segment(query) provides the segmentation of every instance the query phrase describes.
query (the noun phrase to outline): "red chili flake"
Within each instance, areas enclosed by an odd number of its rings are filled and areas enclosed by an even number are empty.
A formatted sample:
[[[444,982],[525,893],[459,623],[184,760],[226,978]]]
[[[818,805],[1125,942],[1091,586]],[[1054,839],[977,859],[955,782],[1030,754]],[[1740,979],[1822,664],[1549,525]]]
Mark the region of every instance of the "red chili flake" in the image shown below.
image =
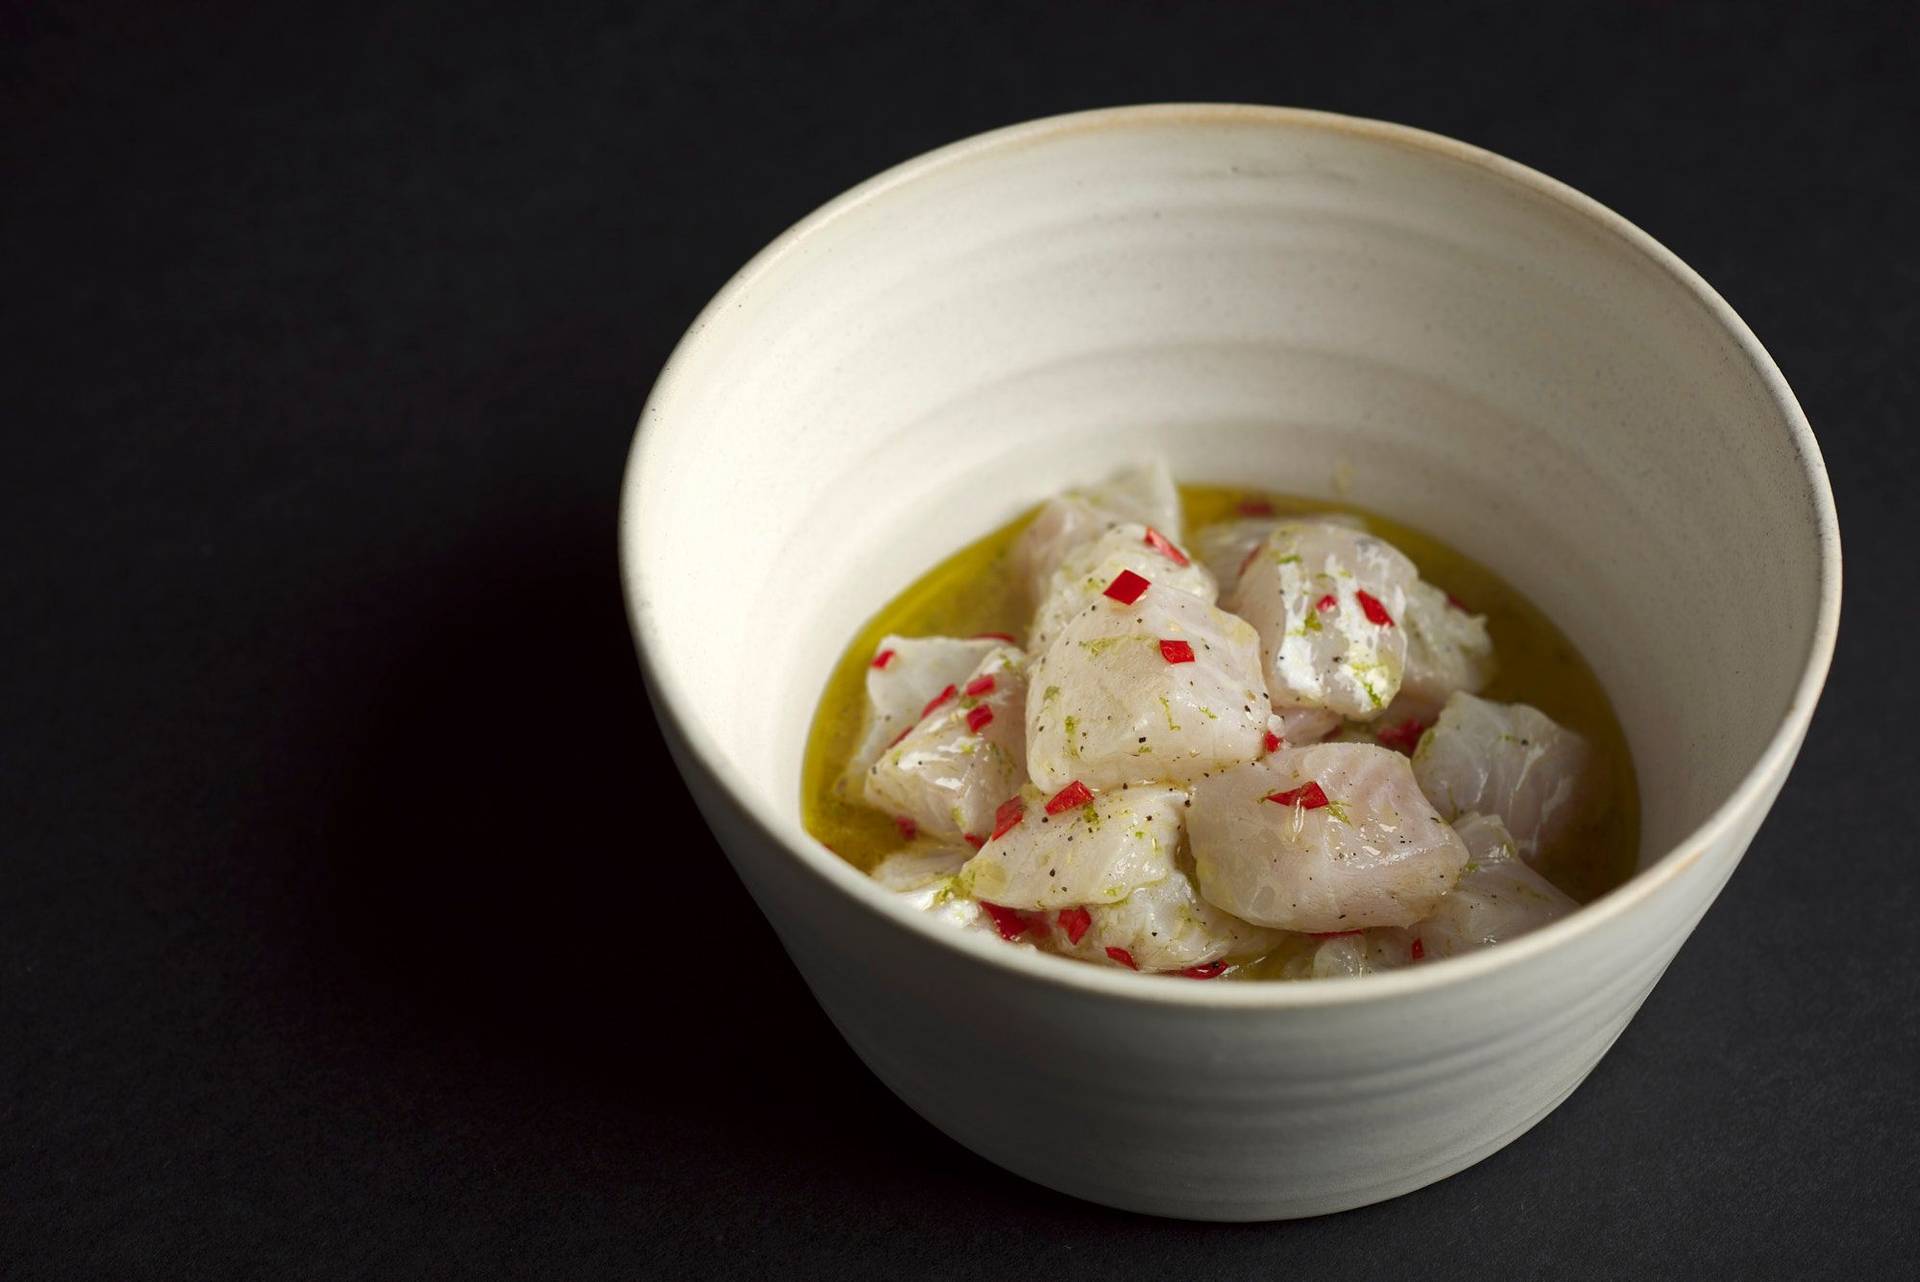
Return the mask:
[[[997,684],[995,676],[990,673],[976,678],[968,683],[964,689],[966,695],[972,697],[978,697],[991,692],[995,689]]]
[[[1059,924],[1067,933],[1070,943],[1077,944],[1091,926],[1090,912],[1085,907],[1075,907],[1062,910],[1058,915],[1057,920]]]
[[[1150,585],[1150,581],[1130,570],[1123,570],[1104,590],[1102,594],[1123,604],[1132,605]]]
[[[1075,779],[1058,792],[1045,803],[1045,810],[1050,815],[1057,815],[1067,810],[1079,808],[1094,801],[1093,795],[1084,783]]]
[[[1368,621],[1378,626],[1393,627],[1396,623],[1379,600],[1364,590],[1356,590],[1356,596]]]
[[[1450,607],[1464,612],[1468,609],[1461,600],[1451,593],[1447,593],[1446,598]]]
[[[1163,658],[1169,665],[1176,664],[1191,663],[1195,661],[1195,655],[1190,643],[1183,640],[1170,640],[1162,639],[1159,644]]]
[[[974,634],[970,639],[987,639],[1000,641],[1010,644],[1016,644],[1016,638],[1010,634],[1002,632],[986,632],[978,634]]]
[[[922,720],[931,713],[956,697],[957,693],[957,687],[950,684],[924,707],[920,716]]]
[[[916,820],[908,816],[902,815],[895,817],[893,821],[903,838],[910,841],[914,839],[918,832]]]
[[[1327,806],[1329,801],[1321,787],[1316,781],[1310,781],[1298,788],[1269,795],[1264,799],[1284,806],[1292,806],[1298,803],[1305,811]]]
[[[989,724],[994,720],[994,713],[992,708],[985,705],[975,707],[968,712],[965,719],[969,730],[974,733],[978,734]]]
[[[1224,961],[1214,961],[1185,969],[1178,972],[1181,976],[1198,980],[1207,980],[1215,978],[1224,973],[1228,964]]]
[[[1105,951],[1109,958],[1133,970],[1138,970],[1136,963],[1128,950],[1117,947],[1108,947]]]
[[[992,921],[997,931],[1004,940],[1012,941],[1018,938],[1028,930],[1031,924],[1025,916],[1016,910],[981,900],[981,905]]]
[[[1422,960],[1425,955],[1424,943],[1421,939],[1415,938],[1411,946],[1410,955],[1412,960],[1417,961]]]
[[[1310,932],[1310,937],[1319,940],[1323,940],[1363,935],[1365,930],[1359,929],[1352,929],[1343,931],[1319,932]]]
[[[1268,753],[1276,752],[1282,745],[1281,736],[1270,730],[1265,733],[1263,741],[1264,750]]]
[[[985,844],[985,840],[976,834],[970,833],[963,833],[963,840],[974,849],[978,850]]]
[[[1411,718],[1401,723],[1381,730],[1375,736],[1380,746],[1385,746],[1408,755],[1412,754],[1427,726],[1416,718]]]
[[[1244,516],[1270,516],[1274,514],[1274,508],[1271,502],[1261,499],[1242,500],[1238,505],[1238,511]]]
[[[893,649],[884,649],[877,653],[871,662],[871,667],[878,669],[885,669],[896,653]]]
[[[1315,602],[1315,609],[1320,612],[1327,612],[1337,608],[1338,602],[1336,596],[1328,593]]]
[[[1177,565],[1184,567],[1190,564],[1189,559],[1181,550],[1156,529],[1150,526],[1146,530],[1144,541],[1147,546],[1171,560]]]
[[[1022,823],[1025,815],[1025,804],[1022,798],[1015,796],[1002,803],[995,812],[995,827],[992,834],[992,839],[998,839]]]

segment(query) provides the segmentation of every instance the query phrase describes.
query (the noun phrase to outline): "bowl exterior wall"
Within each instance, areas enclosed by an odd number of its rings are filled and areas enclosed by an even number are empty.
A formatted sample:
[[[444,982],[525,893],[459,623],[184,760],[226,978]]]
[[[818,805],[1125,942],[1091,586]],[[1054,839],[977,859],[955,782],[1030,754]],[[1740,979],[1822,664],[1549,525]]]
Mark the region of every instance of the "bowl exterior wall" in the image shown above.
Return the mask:
[[[1266,1012],[1123,1001],[1035,979],[955,950],[929,950],[923,939],[814,874],[748,821],[668,726],[670,742],[700,810],[827,1015],[864,1062],[903,1102],[956,1141],[1010,1171],[1063,1193],[1122,1209],[1193,1220],[1258,1221],[1332,1213],[1399,1196],[1464,1169],[1516,1139],[1572,1093],[1618,1037],[1737,865],[1764,812],[1720,843],[1697,851],[1674,871],[1669,893],[1568,942],[1532,967],[1499,970],[1432,992]]]

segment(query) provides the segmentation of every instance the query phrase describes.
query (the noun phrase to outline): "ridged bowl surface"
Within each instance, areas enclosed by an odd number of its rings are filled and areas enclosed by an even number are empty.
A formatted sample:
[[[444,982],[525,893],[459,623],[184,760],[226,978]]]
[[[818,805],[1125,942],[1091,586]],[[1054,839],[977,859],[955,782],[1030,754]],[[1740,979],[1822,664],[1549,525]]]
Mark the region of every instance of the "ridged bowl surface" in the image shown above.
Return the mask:
[[[1108,1205],[1194,1219],[1263,1220],[1341,1210],[1406,1192],[1465,1167],[1515,1138],[1570,1094],[1614,1041],[1735,867],[1797,754],[1832,651],[1841,594],[1837,524],[1816,442],[1782,377],[1749,331],[1706,284],[1641,231],[1561,184],[1470,146],[1404,128],[1309,112],[1238,106],[1154,106],[1047,119],[962,142],[887,172],[808,217],[743,269],[691,327],[647,402],[624,484],[620,540],[629,610],[653,702],[695,800],[825,1011],[883,1083],[957,1141],[1024,1177]],[[1423,528],[1497,569],[1567,630],[1599,673],[1628,731],[1644,804],[1641,872],[1622,888],[1546,931],[1479,954],[1361,980],[1254,985],[1152,979],[1018,950],[914,916],[810,838],[799,824],[799,769],[808,723],[831,664],[859,624],[934,561],[1052,492],[1151,452],[1183,478],[1351,498]]]

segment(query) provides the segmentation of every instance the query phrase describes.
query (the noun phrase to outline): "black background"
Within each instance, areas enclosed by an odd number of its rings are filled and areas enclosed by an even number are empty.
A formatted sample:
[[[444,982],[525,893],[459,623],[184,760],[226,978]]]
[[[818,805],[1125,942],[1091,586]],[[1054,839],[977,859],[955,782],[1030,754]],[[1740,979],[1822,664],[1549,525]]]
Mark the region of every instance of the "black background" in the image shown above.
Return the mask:
[[[773,12],[735,5],[259,10],[150,5],[112,12],[10,2],[4,9],[4,459],[0,492],[0,1272],[9,1277],[779,1276],[1166,1277],[1698,1272],[1904,1274],[1917,1248],[1916,1018],[1914,597],[1916,189],[1916,10],[1607,4],[1554,9],[1551,27],[1521,8],[1120,4],[1024,11],[849,3]],[[1712,280],[1771,348],[1821,434],[1849,550],[1849,611],[1832,680],[1797,771],[1739,874],[1595,1076],[1537,1130],[1470,1172],[1397,1202],[1311,1223],[1229,1227],[1164,1223],[1084,1206],[1003,1175],[922,1124],[864,1072],[818,1013],[666,769],[629,647],[615,575],[615,496],[632,424],[670,344],[724,277],[790,221],[880,167],[976,130],[1084,106],[1171,99],[1278,101],[1404,121],[1482,144],[1562,178],[1633,218]]]

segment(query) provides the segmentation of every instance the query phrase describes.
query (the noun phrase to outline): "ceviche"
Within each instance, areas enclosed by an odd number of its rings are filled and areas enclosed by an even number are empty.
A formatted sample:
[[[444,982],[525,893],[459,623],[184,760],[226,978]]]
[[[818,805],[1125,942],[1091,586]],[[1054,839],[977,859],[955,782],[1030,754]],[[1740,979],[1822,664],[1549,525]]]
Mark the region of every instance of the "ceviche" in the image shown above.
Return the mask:
[[[1593,674],[1549,621],[1490,572],[1417,532],[1370,514],[1262,493],[1177,485],[1157,462],[1062,495],[941,564],[893,601],[855,639],[825,691],[808,745],[803,798],[809,831],[893,893],[952,926],[1099,965],[1197,979],[1303,979],[1362,975],[1484,949],[1558,919],[1631,874],[1637,852],[1637,799],[1624,737]]]

